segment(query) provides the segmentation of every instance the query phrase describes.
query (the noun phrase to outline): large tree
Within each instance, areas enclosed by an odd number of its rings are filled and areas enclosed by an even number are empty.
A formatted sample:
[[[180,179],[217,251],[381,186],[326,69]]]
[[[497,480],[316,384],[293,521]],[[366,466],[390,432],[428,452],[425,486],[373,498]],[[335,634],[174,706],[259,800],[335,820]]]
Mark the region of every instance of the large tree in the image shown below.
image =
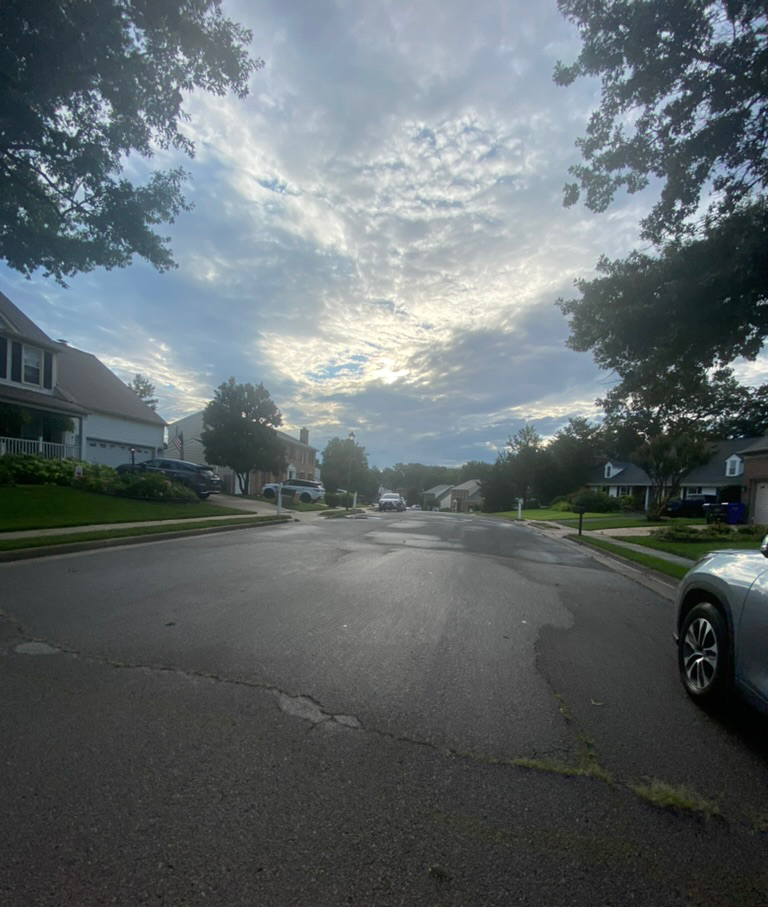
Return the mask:
[[[571,322],[571,348],[593,351],[599,364],[635,386],[679,378],[680,388],[702,380],[710,366],[730,363],[737,356],[755,357],[768,333],[768,280],[766,183],[768,179],[768,57],[765,1],[750,0],[558,0],[563,14],[578,26],[584,45],[573,65],[558,64],[554,79],[565,86],[582,76],[598,77],[602,84],[601,104],[589,120],[585,137],[578,142],[584,160],[570,169],[576,181],[566,186],[565,202],[572,205],[583,195],[590,210],[605,211],[619,189],[635,193],[652,184],[660,187],[659,199],[642,223],[642,234],[652,247],[623,261],[600,260],[597,279],[576,283],[582,298],[560,303]]]
[[[321,472],[323,483],[327,492],[333,493],[342,488],[349,491],[365,492],[368,488],[368,477],[369,469],[367,455],[364,447],[356,443],[355,438],[351,435],[344,439],[336,437],[329,441],[322,453]]]
[[[162,272],[174,264],[167,240],[154,229],[189,208],[181,192],[185,174],[181,168],[151,173],[142,185],[135,185],[122,175],[129,155],[151,158],[156,149],[179,149],[192,157],[195,145],[180,127],[189,118],[183,107],[185,96],[198,89],[222,96],[231,91],[241,98],[247,93],[250,74],[263,63],[248,56],[251,32],[221,15],[221,0],[3,0],[0,36],[0,258],[27,276],[40,267],[62,284],[65,277],[100,266],[110,268],[128,265],[133,255],[140,255]]]
[[[692,430],[671,434],[657,435],[640,446],[632,458],[646,473],[652,482],[651,499],[647,514],[649,520],[658,520],[670,499],[678,493],[682,477],[692,469],[707,462],[711,456],[711,448],[704,437]]]
[[[134,379],[128,383],[128,387],[148,406],[155,411],[159,401],[155,396],[155,385],[145,376],[139,373],[135,375]]]
[[[230,467],[235,474],[242,494],[248,494],[250,472],[257,470],[280,472],[285,466],[285,449],[276,432],[276,427],[282,424],[282,415],[264,385],[240,384],[232,377],[216,389],[214,397],[205,408],[203,418],[205,428],[201,434],[206,460],[210,464]]]

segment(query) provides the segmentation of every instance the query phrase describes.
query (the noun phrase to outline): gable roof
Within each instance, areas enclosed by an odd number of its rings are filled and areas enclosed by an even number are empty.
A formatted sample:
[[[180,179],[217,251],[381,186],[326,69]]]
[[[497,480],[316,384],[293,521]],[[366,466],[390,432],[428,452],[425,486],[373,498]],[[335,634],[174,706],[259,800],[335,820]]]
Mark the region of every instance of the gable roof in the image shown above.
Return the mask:
[[[447,484],[442,484],[429,489],[422,494],[427,495],[432,495],[436,498],[441,497],[453,488],[454,486]]]
[[[21,341],[26,341],[54,352],[56,359],[56,383],[51,394],[38,392],[33,389],[3,383],[0,387],[2,397],[20,405],[33,406],[81,415],[95,412],[163,427],[167,423],[95,356],[53,340],[4,295],[0,292],[0,333]]]
[[[40,346],[50,349],[58,349],[61,345],[55,342],[30,319],[6,296],[0,292],[0,333],[22,340],[27,339]]]
[[[726,460],[735,455],[740,456],[753,445],[766,439],[746,438],[738,438],[713,443],[712,455],[706,464],[694,468],[685,475],[682,482],[683,485],[740,485],[743,480],[741,476],[726,476]]]
[[[79,404],[91,411],[159,426],[166,426],[166,422],[106,366],[96,356],[63,344],[58,344],[57,370],[58,374],[57,384],[61,390],[71,401]]]
[[[591,470],[585,485],[592,486],[650,486],[652,483],[646,472],[634,463],[612,459],[604,462]],[[616,470],[610,478],[605,478],[605,467],[609,462]]]
[[[480,481],[476,479],[471,479],[453,487],[453,490],[466,491],[469,493],[469,497],[473,497],[480,494]]]

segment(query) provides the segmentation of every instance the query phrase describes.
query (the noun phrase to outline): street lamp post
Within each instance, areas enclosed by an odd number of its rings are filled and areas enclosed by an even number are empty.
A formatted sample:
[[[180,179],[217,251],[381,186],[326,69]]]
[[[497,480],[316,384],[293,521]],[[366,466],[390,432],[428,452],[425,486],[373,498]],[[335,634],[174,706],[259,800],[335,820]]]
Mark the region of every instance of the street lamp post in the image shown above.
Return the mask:
[[[351,478],[352,458],[354,453],[355,439],[354,431],[349,431],[348,439],[350,442],[350,448],[348,464],[348,476],[346,492],[346,505],[345,509],[349,511],[349,502]]]

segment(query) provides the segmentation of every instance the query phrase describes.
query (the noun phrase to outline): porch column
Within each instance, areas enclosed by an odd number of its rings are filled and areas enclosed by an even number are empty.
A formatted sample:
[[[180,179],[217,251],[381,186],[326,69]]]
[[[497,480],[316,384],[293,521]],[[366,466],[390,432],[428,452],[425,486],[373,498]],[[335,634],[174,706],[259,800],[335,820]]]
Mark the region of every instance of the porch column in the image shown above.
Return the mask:
[[[79,418],[80,434],[80,448],[79,459],[85,462],[86,458],[85,429],[85,421],[86,417],[81,416],[77,418]]]

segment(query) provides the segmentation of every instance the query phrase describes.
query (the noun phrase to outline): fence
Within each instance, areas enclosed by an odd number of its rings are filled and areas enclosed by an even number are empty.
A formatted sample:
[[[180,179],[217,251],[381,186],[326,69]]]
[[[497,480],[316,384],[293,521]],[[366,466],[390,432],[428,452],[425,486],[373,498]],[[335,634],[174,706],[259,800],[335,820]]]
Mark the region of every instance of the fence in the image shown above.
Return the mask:
[[[79,451],[74,445],[46,442],[41,438],[35,440],[0,437],[0,456],[7,454],[27,454],[41,456],[50,459],[60,459],[75,458],[79,457]]]

